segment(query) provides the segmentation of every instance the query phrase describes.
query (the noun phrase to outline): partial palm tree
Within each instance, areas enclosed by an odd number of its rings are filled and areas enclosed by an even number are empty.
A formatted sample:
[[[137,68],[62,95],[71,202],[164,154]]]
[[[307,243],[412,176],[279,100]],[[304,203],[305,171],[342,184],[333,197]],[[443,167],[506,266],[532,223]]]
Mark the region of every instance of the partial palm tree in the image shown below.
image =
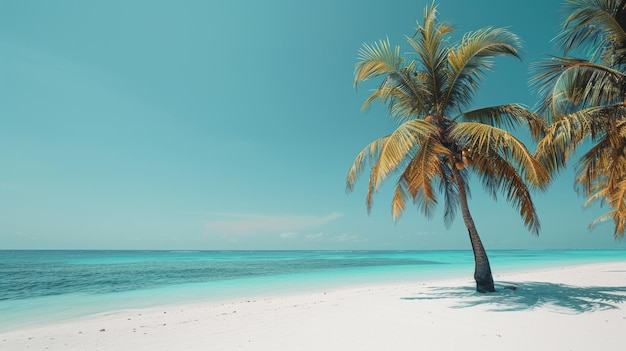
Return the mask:
[[[392,218],[397,220],[411,198],[427,218],[431,218],[438,203],[438,193],[444,196],[444,222],[449,228],[459,207],[470,238],[475,260],[475,277],[477,292],[495,292],[490,264],[468,206],[470,170],[477,174],[487,192],[495,199],[500,192],[517,209],[527,228],[535,234],[539,234],[540,224],[531,196],[531,188],[544,188],[549,181],[549,174],[522,142],[501,127],[529,126],[532,136],[539,136],[543,128],[541,118],[516,103],[469,110],[481,80],[486,72],[493,69],[493,58],[500,56],[519,57],[520,42],[517,36],[502,28],[485,28],[466,34],[458,44],[450,45],[449,38],[452,28],[438,20],[435,3],[425,9],[423,22],[412,37],[406,38],[413,51],[406,58],[401,55],[399,46],[392,46],[388,40],[381,40],[372,45],[365,44],[360,50],[355,70],[355,89],[359,82],[381,76],[383,81],[364,103],[364,109],[377,99],[388,107],[389,115],[400,124],[395,131],[367,145],[357,156],[347,175],[347,189],[351,191],[364,167],[371,166],[367,198],[367,210],[371,210],[373,194],[393,171],[399,174],[392,203]]]
[[[608,204],[610,210],[592,222],[590,227],[605,221],[613,221],[615,238],[623,237],[626,227],[626,14],[626,1],[600,0],[570,0],[566,3],[570,14],[563,23],[562,32],[558,38],[565,57],[555,57],[537,65],[537,75],[532,79],[541,96],[539,113],[545,116],[549,124],[544,137],[538,144],[537,154],[552,173],[562,170],[579,147],[586,141],[591,141],[591,148],[580,157],[576,165],[576,189],[588,199],[583,205],[588,206],[593,203]],[[567,57],[574,51],[586,55],[587,59]]]

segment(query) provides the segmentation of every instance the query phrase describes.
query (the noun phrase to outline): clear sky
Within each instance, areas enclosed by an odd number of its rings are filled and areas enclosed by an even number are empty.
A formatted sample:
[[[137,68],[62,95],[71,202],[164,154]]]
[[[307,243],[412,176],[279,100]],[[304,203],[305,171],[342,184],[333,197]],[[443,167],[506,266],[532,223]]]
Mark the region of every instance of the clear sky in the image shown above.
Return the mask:
[[[274,0],[137,0],[75,1],[7,0],[0,2],[0,242],[0,249],[470,249],[461,216],[450,229],[444,227],[441,209],[430,222],[411,207],[396,224],[391,219],[390,205],[393,180],[377,194],[371,216],[365,208],[366,175],[352,194],[345,193],[345,176],[355,156],[367,143],[395,128],[380,107],[364,112],[359,109],[373,84],[353,90],[353,74],[359,46],[387,37],[408,51],[404,36],[412,34],[428,0],[341,0],[298,1]],[[524,60],[500,59],[479,93],[475,107],[512,102],[534,105],[535,96],[528,91],[529,64],[557,52],[550,40],[556,35],[563,12],[561,0],[500,1],[486,0],[464,1],[439,1],[440,18],[456,26],[456,35],[487,26],[506,26],[525,41]],[[474,184],[470,207],[486,248],[623,248],[625,243],[614,240],[609,223],[588,231],[587,224],[603,212],[603,208],[581,209],[584,199],[575,195],[571,167],[558,177],[548,192],[534,197],[543,224],[539,238],[526,231],[517,213],[502,198],[497,203],[484,194],[479,184]]]

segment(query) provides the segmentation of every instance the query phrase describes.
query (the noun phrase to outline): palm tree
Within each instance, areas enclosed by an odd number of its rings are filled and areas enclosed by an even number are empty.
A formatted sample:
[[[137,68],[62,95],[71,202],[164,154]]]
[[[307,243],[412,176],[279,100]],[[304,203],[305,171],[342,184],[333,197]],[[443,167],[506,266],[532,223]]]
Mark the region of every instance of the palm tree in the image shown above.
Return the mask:
[[[399,45],[392,48],[388,40],[382,40],[372,45],[365,44],[360,50],[355,70],[355,89],[359,82],[379,76],[384,77],[381,84],[364,103],[364,108],[377,99],[388,106],[390,115],[400,124],[395,131],[369,144],[358,154],[347,176],[347,189],[351,192],[360,173],[367,164],[371,165],[366,208],[371,211],[373,193],[393,171],[400,172],[392,202],[392,217],[397,220],[411,198],[427,218],[431,218],[438,201],[437,192],[444,194],[444,222],[449,228],[459,207],[470,238],[475,260],[475,279],[477,292],[495,292],[489,261],[468,207],[469,187],[469,170],[474,171],[480,179],[484,188],[495,199],[500,192],[519,212],[527,228],[538,235],[540,224],[530,193],[530,186],[541,188],[549,181],[549,174],[527,149],[522,142],[500,127],[529,126],[532,134],[538,137],[542,129],[542,121],[534,114],[516,103],[468,110],[485,72],[493,68],[493,58],[499,56],[518,56],[519,38],[505,29],[487,28],[467,33],[459,43],[450,46],[447,39],[452,28],[438,21],[435,3],[425,9],[423,23],[407,41],[414,51],[410,57],[401,57]]]
[[[575,184],[578,191],[587,197],[585,206],[598,202],[609,205],[610,210],[592,222],[590,227],[607,220],[613,220],[615,238],[623,237],[626,227],[626,15],[626,1],[602,0],[568,0],[570,15],[564,20],[562,32],[558,38],[566,56],[575,49],[587,53],[590,59],[582,59],[567,57],[555,57],[537,66],[538,73],[533,80],[541,96],[540,113],[544,115],[550,124],[542,140],[538,143],[537,154],[552,173],[565,168],[568,160],[582,143],[588,140],[592,142],[591,148],[581,156],[576,166]]]

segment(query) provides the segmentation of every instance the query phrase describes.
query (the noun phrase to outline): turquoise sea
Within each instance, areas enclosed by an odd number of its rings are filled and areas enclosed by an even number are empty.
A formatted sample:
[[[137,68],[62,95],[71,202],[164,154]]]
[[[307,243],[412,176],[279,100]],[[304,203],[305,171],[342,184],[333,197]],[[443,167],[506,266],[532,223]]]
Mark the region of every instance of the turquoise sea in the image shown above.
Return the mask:
[[[57,321],[106,311],[242,297],[252,297],[301,291],[318,291],[346,286],[407,281],[423,281],[441,278],[467,277],[468,284],[472,284],[473,258],[471,251],[61,251],[0,250],[0,331],[36,323]],[[626,250],[549,250],[543,251],[493,250],[489,252],[494,278],[500,273],[530,269],[554,267],[575,264],[626,260]]]

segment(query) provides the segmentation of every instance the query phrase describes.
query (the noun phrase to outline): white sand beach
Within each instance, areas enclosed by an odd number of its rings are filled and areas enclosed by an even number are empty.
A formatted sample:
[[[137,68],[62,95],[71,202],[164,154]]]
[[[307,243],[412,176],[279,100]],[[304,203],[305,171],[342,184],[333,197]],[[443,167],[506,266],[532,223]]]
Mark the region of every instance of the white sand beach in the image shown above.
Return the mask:
[[[472,279],[436,281],[349,288],[289,295],[162,307],[148,309],[115,311],[52,324],[25,327],[0,334],[0,350],[508,350],[607,350],[623,348],[626,326],[626,262],[587,265],[495,275],[498,293],[482,295],[474,292]],[[515,290],[504,288],[515,285]]]

